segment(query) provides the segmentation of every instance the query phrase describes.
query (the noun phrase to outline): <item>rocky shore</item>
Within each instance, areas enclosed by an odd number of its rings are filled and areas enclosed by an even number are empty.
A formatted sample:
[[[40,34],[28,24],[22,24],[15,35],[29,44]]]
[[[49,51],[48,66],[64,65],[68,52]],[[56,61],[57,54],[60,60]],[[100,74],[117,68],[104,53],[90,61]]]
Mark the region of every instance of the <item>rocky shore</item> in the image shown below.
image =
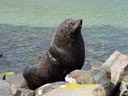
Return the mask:
[[[22,88],[21,85],[23,84],[24,80],[23,75],[21,74],[16,74],[12,72],[11,72],[0,74],[0,96],[128,96],[128,56],[120,53],[121,52],[115,51],[104,63],[95,61],[90,62],[90,66],[91,66],[89,71],[79,70],[75,70],[73,71],[65,77],[65,81],[56,82],[52,83],[46,84],[40,87],[35,90],[30,90],[27,88]]]

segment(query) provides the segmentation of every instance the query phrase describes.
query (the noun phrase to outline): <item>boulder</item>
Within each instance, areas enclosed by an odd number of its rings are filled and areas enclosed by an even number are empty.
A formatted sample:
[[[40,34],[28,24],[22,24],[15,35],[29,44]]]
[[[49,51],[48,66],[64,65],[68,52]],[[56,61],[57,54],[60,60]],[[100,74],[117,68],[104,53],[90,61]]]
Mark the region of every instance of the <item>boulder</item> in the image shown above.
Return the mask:
[[[106,90],[107,96],[108,96],[112,93],[110,93],[112,89],[111,88],[111,84],[112,86],[111,81],[111,77],[110,68],[106,66],[100,66],[102,67],[92,70],[92,74],[91,72],[93,79],[93,84],[101,84],[104,88]]]
[[[41,94],[36,94],[36,96],[106,96],[106,93],[104,89],[101,85],[91,85],[79,84],[67,83],[69,84],[62,85],[50,91],[43,95]],[[41,93],[39,92],[38,92],[36,93]]]
[[[57,88],[62,85],[65,85],[66,83],[67,82],[58,81],[60,82],[49,83],[42,86],[37,89],[36,90],[36,96],[41,96],[51,91],[52,90],[56,89]]]
[[[0,83],[1,89],[0,88],[0,93],[2,92],[3,94],[1,95],[1,93],[0,96],[36,96],[35,95],[35,91],[29,89],[23,88],[21,88],[22,83],[23,85],[24,79],[22,74],[15,74],[12,72],[7,72],[5,73],[0,75],[1,80],[2,80],[4,76],[5,80],[4,81],[0,81],[3,83]],[[3,87],[2,88],[3,84],[6,84],[5,88],[7,85],[7,83],[9,88],[7,89],[8,88],[2,89]],[[2,90],[6,90],[5,89],[9,90],[7,92]],[[4,93],[6,95],[3,95]]]
[[[10,76],[6,76],[6,81],[10,83],[11,84],[12,84],[11,92],[12,92],[14,96],[35,96],[35,92],[32,90],[24,88],[21,88],[21,87],[25,80],[24,79],[22,74],[17,74]]]
[[[11,96],[11,84],[8,83],[8,82],[1,80],[0,81],[0,96]]]
[[[89,71],[79,70],[75,70],[70,73],[71,74],[66,75],[65,80],[67,82],[71,83],[86,84],[101,84],[103,86],[107,93],[107,95],[109,95],[111,90],[111,77],[110,68],[106,66],[101,66],[101,67],[96,69],[95,67],[94,69]]]
[[[66,75],[65,80],[66,82],[71,83],[85,84],[93,84],[93,78],[91,72],[91,71],[77,70],[75,70],[70,73]]]
[[[118,83],[122,82],[123,78],[124,78],[125,74],[128,74],[128,56],[121,54],[120,54],[117,59],[114,60],[112,65],[111,68],[111,82],[115,84],[116,85]]]
[[[15,85],[17,88],[21,87],[21,86],[25,80],[24,79],[22,74],[17,74],[10,76],[6,76],[6,81],[10,83],[11,84]]]
[[[119,92],[120,85],[122,86],[121,94],[124,93],[125,87],[124,88],[125,84],[121,82],[125,79],[124,78],[128,76],[128,56],[120,53],[121,52],[115,51],[106,61],[103,65],[104,65],[108,66],[111,70],[111,84],[112,82],[111,90],[112,88],[111,95],[114,96],[116,94],[120,93]],[[126,83],[128,83],[127,80]]]

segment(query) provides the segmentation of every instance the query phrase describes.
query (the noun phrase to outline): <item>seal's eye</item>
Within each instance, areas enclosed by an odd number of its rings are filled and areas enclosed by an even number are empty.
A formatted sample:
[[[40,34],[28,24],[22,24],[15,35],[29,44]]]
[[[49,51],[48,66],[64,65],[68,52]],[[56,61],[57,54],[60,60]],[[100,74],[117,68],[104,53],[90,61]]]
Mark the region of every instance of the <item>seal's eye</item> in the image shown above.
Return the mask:
[[[69,23],[70,25],[74,25],[75,23],[75,22],[70,20]]]
[[[64,29],[62,29],[61,32],[64,32]]]

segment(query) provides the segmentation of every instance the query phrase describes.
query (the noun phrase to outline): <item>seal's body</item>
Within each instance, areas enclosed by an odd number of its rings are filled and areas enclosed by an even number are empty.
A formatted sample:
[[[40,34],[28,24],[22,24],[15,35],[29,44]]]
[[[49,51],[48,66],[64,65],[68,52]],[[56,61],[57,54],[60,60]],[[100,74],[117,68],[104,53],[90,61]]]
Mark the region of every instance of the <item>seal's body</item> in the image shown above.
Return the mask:
[[[39,61],[35,63],[28,66],[24,71],[23,75],[26,81],[29,88],[34,90],[44,84],[53,82],[58,81],[63,81],[66,75],[67,74],[76,69],[81,69],[84,63],[85,55],[85,51],[84,42],[81,34],[82,20],[78,20],[76,21],[71,19],[67,19],[60,24],[54,37],[49,50],[41,57]]]

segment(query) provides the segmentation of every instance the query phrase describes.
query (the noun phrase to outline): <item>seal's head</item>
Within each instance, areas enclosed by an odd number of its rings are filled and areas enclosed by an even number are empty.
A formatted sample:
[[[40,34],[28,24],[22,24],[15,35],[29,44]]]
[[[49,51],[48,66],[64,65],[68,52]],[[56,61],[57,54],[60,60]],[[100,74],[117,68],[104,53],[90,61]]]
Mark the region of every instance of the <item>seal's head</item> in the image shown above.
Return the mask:
[[[81,33],[82,23],[82,19],[76,21],[72,19],[68,19],[64,21],[59,25],[59,26],[55,35],[55,38],[53,40],[54,44],[56,42],[58,44],[59,44],[58,41],[61,42],[62,41],[64,45],[65,45],[70,42],[76,40],[80,39],[78,38],[81,37]]]
[[[82,19],[76,21],[72,19],[68,19],[64,21],[59,25],[57,32],[57,34],[64,35],[62,36],[69,37],[69,36],[72,37],[74,36],[72,35],[76,35],[80,33],[81,31],[82,23]]]

